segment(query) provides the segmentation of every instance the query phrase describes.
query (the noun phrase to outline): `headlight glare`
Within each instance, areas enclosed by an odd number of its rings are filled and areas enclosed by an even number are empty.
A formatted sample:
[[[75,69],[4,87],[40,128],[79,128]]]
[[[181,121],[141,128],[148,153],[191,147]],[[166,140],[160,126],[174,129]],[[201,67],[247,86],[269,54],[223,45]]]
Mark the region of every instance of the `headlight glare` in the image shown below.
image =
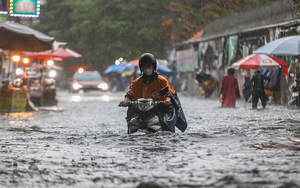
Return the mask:
[[[74,83],[73,85],[73,89],[77,90],[78,89],[82,88],[83,86],[77,83]]]
[[[98,87],[99,88],[105,90],[109,89],[108,88],[108,85],[105,83],[101,83],[103,84],[99,84]]]

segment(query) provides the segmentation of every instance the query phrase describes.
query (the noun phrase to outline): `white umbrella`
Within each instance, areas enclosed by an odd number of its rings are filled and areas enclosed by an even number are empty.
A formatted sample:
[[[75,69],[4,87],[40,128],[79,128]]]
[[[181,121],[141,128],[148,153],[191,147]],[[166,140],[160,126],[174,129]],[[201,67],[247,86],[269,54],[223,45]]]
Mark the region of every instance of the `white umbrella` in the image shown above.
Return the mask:
[[[281,38],[271,42],[268,44],[259,48],[255,51],[252,53],[257,54],[262,54],[281,55],[292,55],[297,56],[295,55],[300,55],[300,36],[291,36],[287,37]]]

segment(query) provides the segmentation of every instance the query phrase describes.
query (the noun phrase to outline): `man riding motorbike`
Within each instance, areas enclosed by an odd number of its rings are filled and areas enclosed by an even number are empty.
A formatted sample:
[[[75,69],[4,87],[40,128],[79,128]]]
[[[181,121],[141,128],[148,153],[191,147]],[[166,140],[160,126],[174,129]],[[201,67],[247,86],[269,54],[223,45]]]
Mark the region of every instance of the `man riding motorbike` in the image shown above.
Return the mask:
[[[164,105],[157,110],[154,114],[158,117],[161,128],[164,131],[168,131],[175,132],[175,126],[183,132],[187,126],[186,120],[183,112],[181,106],[179,99],[176,93],[168,81],[164,77],[160,75],[156,72],[157,64],[156,59],[151,53],[146,53],[141,55],[139,59],[139,67],[142,75],[133,81],[128,90],[123,101],[120,102],[119,106],[123,106],[130,101],[136,101],[140,98],[150,98],[156,101],[163,101]],[[129,107],[127,113],[126,119],[128,124],[128,133],[132,133],[137,131],[137,129],[131,130],[130,125],[133,118],[139,118],[137,111],[135,108]],[[161,97],[159,93],[161,89],[167,87],[169,88],[168,92]]]

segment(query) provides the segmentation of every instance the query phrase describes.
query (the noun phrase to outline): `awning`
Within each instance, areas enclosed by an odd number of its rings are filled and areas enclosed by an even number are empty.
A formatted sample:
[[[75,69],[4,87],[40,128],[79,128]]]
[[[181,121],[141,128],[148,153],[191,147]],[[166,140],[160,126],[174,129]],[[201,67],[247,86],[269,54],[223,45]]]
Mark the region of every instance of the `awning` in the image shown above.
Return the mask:
[[[55,39],[52,37],[46,35],[38,31],[23,25],[10,21],[2,21],[4,22],[0,22],[0,48],[4,49],[5,50],[26,51],[35,52],[45,51],[51,49],[52,49],[52,45]]]

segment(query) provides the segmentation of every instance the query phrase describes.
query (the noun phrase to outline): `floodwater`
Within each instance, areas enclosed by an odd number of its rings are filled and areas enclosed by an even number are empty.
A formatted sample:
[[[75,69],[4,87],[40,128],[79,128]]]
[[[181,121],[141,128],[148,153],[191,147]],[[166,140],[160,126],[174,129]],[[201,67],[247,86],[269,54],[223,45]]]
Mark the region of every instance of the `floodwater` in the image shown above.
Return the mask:
[[[0,187],[110,187],[122,188],[171,187],[224,187],[228,188],[243,187],[300,187],[300,151],[297,147],[267,147],[261,150],[252,146],[264,143],[272,143],[272,140],[280,138],[290,139],[300,137],[300,122],[299,109],[268,104],[266,109],[251,110],[251,104],[246,105],[244,101],[238,100],[236,109],[222,109],[218,100],[209,99],[205,100],[195,96],[188,96],[178,93],[188,122],[188,129],[183,133],[176,129],[177,133],[161,132],[152,134],[136,133],[132,135],[127,135],[125,119],[126,109],[117,106],[119,101],[123,100],[124,93],[102,93],[94,92],[79,94],[70,94],[65,91],[58,91],[59,103],[58,108],[46,109],[36,112],[0,114]]]

